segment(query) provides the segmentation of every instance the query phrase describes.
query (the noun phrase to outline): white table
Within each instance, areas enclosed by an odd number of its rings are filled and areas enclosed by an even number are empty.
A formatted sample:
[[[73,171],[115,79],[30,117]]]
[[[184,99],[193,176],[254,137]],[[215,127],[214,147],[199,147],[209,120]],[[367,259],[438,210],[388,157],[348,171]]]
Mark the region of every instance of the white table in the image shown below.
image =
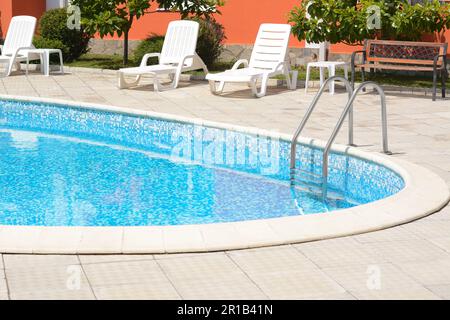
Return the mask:
[[[324,82],[324,70],[327,69],[328,71],[329,77],[335,76],[336,71],[336,67],[343,67],[345,74],[345,78],[348,79],[348,68],[349,64],[347,62],[339,61],[319,61],[315,62],[311,62],[307,64],[307,69],[305,85],[305,93],[308,89],[308,84],[310,76],[310,68],[320,68],[320,87]],[[334,94],[335,88],[333,80],[329,86],[329,90],[330,94]]]
[[[53,54],[58,54],[60,59],[60,73],[64,73],[63,59],[62,52],[60,49],[28,49],[30,50],[26,50],[27,64],[27,68],[26,73],[28,76],[30,56],[34,54],[34,55],[38,55],[40,56],[41,64],[41,69],[45,76],[49,76],[50,72],[50,55]]]

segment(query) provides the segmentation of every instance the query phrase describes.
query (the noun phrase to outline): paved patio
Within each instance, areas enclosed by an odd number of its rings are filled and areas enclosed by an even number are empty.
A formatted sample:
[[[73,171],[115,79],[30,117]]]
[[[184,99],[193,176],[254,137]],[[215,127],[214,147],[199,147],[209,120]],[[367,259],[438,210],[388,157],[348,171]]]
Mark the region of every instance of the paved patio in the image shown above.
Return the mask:
[[[127,299],[325,299],[450,299],[450,205],[442,211],[415,222],[382,231],[337,239],[277,247],[235,251],[195,254],[116,256],[78,256],[0,255],[0,299]],[[65,99],[149,110],[292,133],[295,129],[314,94],[305,94],[302,89],[290,91],[280,88],[271,88],[268,96],[261,99],[252,98],[246,86],[227,87],[223,97],[212,96],[205,82],[184,82],[179,89],[158,94],[153,92],[151,83],[138,89],[118,91],[115,76],[108,73],[76,72],[62,76],[56,75],[47,78],[37,74],[26,76],[20,74],[0,80],[0,94]],[[433,102],[429,97],[397,93],[387,94],[390,147],[394,155],[426,167],[437,173],[450,185],[450,100]],[[374,94],[364,94],[355,104],[356,116],[355,141],[362,149],[378,152],[381,148],[380,113],[378,99]],[[339,92],[334,96],[324,95],[322,102],[304,135],[324,139],[328,137],[347,96]],[[336,142],[345,143],[345,127]]]

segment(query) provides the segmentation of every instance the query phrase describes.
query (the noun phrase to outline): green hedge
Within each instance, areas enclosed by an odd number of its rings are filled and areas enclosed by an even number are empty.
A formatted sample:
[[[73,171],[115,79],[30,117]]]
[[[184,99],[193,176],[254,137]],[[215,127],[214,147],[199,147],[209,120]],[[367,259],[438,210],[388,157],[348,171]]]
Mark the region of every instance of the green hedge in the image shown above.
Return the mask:
[[[61,49],[63,52],[64,60],[68,62],[73,61],[88,51],[88,44],[91,37],[81,30],[72,30],[67,27],[67,20],[68,18],[66,9],[53,9],[48,11],[40,18],[39,25],[39,36],[35,38],[34,45],[38,48],[52,48]]]

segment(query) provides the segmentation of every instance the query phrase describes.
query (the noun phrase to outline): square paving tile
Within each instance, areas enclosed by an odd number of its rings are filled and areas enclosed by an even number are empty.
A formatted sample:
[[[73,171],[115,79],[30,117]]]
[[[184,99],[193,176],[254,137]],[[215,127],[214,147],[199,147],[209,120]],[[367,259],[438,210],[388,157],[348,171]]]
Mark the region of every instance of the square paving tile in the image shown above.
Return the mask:
[[[339,238],[339,239],[320,241],[295,245],[296,248],[317,265],[322,268],[326,267],[355,265],[364,264],[381,263],[385,261],[383,257],[379,255],[377,251],[370,247],[358,242],[352,238]]]
[[[372,248],[377,251],[379,255],[389,262],[423,261],[430,261],[446,257],[450,258],[450,255],[440,248],[426,240],[411,240],[409,241],[401,241],[379,242],[368,244]]]
[[[441,298],[428,289],[424,287],[418,286],[413,286],[407,288],[403,287],[399,288],[392,288],[383,290],[370,290],[355,292],[351,292],[351,294],[360,300],[438,300]]]
[[[335,294],[341,294],[345,292],[343,288],[320,270],[310,270],[290,271],[284,271],[250,274],[249,276],[264,293],[271,299],[306,299]]]
[[[430,261],[428,261],[425,259],[419,262],[409,262],[395,263],[401,270],[409,275],[423,285],[427,286],[440,285],[450,285],[450,258]]]
[[[380,231],[366,233],[359,235],[354,236],[353,239],[361,243],[381,242],[388,241],[398,241],[417,240],[421,238],[410,231],[405,229],[401,226],[399,227],[395,227],[387,229]]]
[[[2,257],[4,257],[5,269],[26,269],[43,267],[66,266],[71,265],[75,265],[79,264],[77,256],[73,255],[21,255],[6,254]]]
[[[348,291],[353,292],[363,292],[369,290],[388,290],[394,288],[402,288],[406,290],[412,287],[416,287],[420,285],[420,283],[416,281],[404,272],[395,266],[389,263],[381,263],[383,264],[354,265],[324,268],[324,272]]]
[[[170,284],[163,272],[155,261],[122,261],[120,262],[99,263],[93,264],[84,264],[83,267],[91,285],[95,288],[100,287],[107,287],[125,284],[131,285],[132,284],[154,284],[165,283],[168,287]]]
[[[11,297],[18,297],[24,294],[24,295],[35,294],[36,298],[41,293],[57,292],[62,295],[66,294],[69,296],[76,295],[81,292],[90,292],[90,288],[85,276],[81,269],[81,266],[74,266],[59,265],[55,266],[40,266],[32,268],[6,268],[6,276],[8,280],[8,284]]]
[[[446,284],[448,285],[435,285],[427,286],[428,289],[441,298],[446,300],[450,300],[450,284]]]
[[[134,261],[139,261],[152,260],[154,259],[153,255],[79,255],[78,257],[83,265],[88,264],[106,263],[111,262]]]
[[[299,252],[294,247],[288,246],[284,246],[282,247],[271,247],[267,248],[233,251],[229,252],[228,254],[233,261],[248,274],[254,274],[271,272],[292,271],[310,270],[318,268],[309,259]]]
[[[96,298],[100,300],[166,300],[164,299],[173,300],[177,300],[181,298],[173,287],[169,285],[164,281],[158,281],[158,282],[139,284],[120,284],[112,286],[101,286],[93,288]]]
[[[262,299],[267,298],[261,291],[227,255],[222,254],[191,255],[175,258],[157,260],[160,265],[183,299],[230,299],[237,298]]]

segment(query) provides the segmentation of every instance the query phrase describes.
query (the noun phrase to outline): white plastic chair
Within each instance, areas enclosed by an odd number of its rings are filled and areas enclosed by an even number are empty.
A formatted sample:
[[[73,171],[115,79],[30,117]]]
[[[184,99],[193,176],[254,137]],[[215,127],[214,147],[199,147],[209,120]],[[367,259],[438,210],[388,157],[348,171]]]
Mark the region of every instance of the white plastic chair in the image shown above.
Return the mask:
[[[206,77],[210,84],[211,92],[216,94],[222,92],[226,82],[237,82],[248,83],[253,93],[256,97],[263,97],[266,93],[269,78],[281,74],[285,75],[288,89],[296,89],[298,71],[290,71],[290,64],[286,61],[286,57],[291,27],[289,24],[261,24],[255,43],[250,60],[242,59],[236,62],[232,68],[224,72],[213,74],[209,73]],[[257,82],[261,80],[261,88],[258,93]],[[218,81],[220,86],[215,86]],[[245,67],[239,69],[242,64]]]
[[[8,76],[11,74],[14,64],[19,71],[20,69],[20,62],[28,60],[26,54],[24,54],[26,49],[34,49],[32,42],[35,31],[37,19],[31,16],[14,16],[11,21],[5,39],[4,45],[0,46],[1,51],[0,60],[0,64],[6,64],[6,71],[5,75]],[[37,57],[33,57],[33,58],[39,59],[38,55]]]
[[[199,56],[195,53],[199,29],[199,24],[194,21],[181,20],[183,21],[170,21],[161,53],[149,53],[144,56],[139,67],[129,68],[123,68],[118,71],[118,85],[120,89],[130,88],[138,85],[142,75],[149,75],[154,77],[154,90],[159,91],[177,88],[180,76],[182,72],[203,69],[206,74],[208,69]],[[167,74],[174,77],[172,83],[167,87],[160,84],[158,76],[162,74]],[[147,66],[148,59],[153,57],[158,57],[159,64]],[[131,82],[126,81],[125,76],[136,76],[135,80]]]

